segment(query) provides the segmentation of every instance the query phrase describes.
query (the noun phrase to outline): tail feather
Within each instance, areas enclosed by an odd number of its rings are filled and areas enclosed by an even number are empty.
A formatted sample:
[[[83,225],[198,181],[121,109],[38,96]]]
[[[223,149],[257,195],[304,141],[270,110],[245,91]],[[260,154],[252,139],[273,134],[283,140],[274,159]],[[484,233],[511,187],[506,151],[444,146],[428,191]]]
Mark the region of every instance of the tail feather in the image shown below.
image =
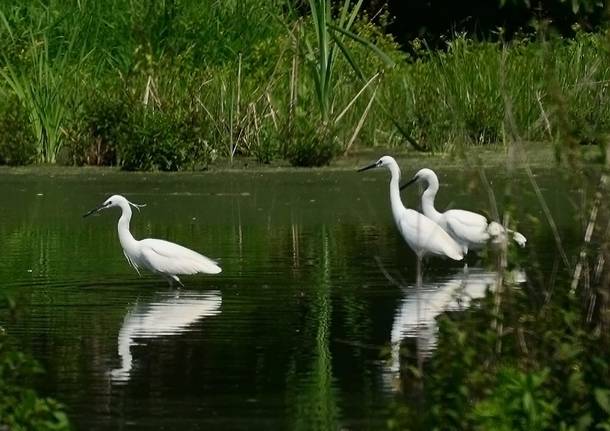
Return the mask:
[[[460,250],[458,251],[453,252],[448,256],[452,259],[458,261],[460,261],[464,259],[464,255],[462,251]]]
[[[204,272],[210,274],[217,274],[222,272],[222,270],[218,265],[214,264],[207,264],[202,272]]]
[[[193,259],[192,261],[197,273],[216,274],[223,272],[218,263],[204,256],[200,255],[197,260]]]
[[[513,240],[521,247],[525,247],[527,241],[526,237],[522,234],[516,231],[509,230],[509,231],[513,236]]]
[[[459,261],[463,260],[465,254],[462,248],[459,244],[456,243],[452,246],[446,246],[444,252],[446,256],[454,260]]]
[[[491,238],[493,242],[497,242],[506,241],[505,231],[512,235],[513,240],[521,247],[525,247],[527,240],[525,236],[519,232],[509,229],[504,230],[504,227],[500,224],[496,222],[489,223],[487,231]]]

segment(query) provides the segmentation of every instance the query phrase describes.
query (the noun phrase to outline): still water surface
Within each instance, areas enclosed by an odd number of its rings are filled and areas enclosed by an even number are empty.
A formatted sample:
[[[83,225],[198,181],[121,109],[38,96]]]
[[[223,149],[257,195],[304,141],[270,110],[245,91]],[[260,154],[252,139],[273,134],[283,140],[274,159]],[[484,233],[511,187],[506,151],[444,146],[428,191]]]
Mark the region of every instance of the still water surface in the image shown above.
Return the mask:
[[[1,288],[20,299],[23,307],[15,321],[0,309],[0,321],[19,348],[31,353],[48,370],[38,389],[64,402],[78,430],[153,429],[383,429],[393,403],[401,401],[396,382],[400,374],[400,343],[420,332],[420,345],[430,353],[436,342],[434,318],[443,311],[468,306],[470,297],[481,297],[495,277],[473,257],[466,281],[460,263],[434,259],[425,264],[424,287],[417,304],[413,286],[415,259],[395,230],[390,214],[387,172],[317,171],[266,172],[262,173],[140,174],[90,172],[23,175],[10,171],[0,172],[0,196],[11,197],[0,206]],[[155,237],[175,241],[220,261],[223,271],[220,275],[183,277],[185,289],[170,289],[165,281],[146,274],[140,278],[124,260],[116,234],[117,208],[83,220],[80,215],[116,192],[148,206],[133,215],[131,230],[136,238]],[[470,188],[474,177],[447,170],[441,173],[440,208],[459,202],[462,208],[489,209],[483,188]],[[550,208],[569,245],[571,203],[559,178],[551,171],[543,171],[538,178]],[[548,271],[557,257],[547,228],[524,225],[519,228],[529,238],[527,253],[534,253]],[[524,216],[525,211],[543,218],[535,199],[525,196],[516,217]],[[500,194],[507,180],[500,174],[488,174]],[[383,272],[405,281],[402,289],[391,283]],[[513,187],[527,188],[524,177],[512,178]],[[408,204],[416,202],[415,189],[402,195]],[[528,268],[521,268],[520,281],[526,280]]]

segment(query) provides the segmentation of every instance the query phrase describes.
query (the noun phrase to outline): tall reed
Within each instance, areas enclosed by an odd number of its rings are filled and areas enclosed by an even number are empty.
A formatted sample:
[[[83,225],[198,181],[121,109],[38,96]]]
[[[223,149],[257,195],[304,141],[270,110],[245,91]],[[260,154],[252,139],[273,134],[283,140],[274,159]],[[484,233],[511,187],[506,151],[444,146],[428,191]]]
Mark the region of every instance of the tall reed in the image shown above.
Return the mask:
[[[78,93],[73,84],[81,66],[88,54],[81,47],[77,46],[79,35],[77,31],[67,35],[64,41],[56,47],[54,53],[50,55],[50,42],[44,32],[31,28],[27,33],[27,43],[24,47],[25,55],[21,58],[11,58],[4,54],[3,59],[4,67],[0,68],[0,76],[18,99],[27,113],[33,133],[37,141],[38,162],[55,163],[62,146],[62,133],[70,115],[70,109],[75,107],[87,95]],[[11,38],[15,37],[9,23],[4,14],[0,11],[1,21],[5,31]]]

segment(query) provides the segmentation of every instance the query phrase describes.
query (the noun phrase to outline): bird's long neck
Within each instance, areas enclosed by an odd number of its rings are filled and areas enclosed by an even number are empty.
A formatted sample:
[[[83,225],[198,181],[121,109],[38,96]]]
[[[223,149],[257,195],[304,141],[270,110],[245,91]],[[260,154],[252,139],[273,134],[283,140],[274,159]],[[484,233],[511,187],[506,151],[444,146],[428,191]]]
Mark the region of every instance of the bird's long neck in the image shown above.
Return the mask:
[[[394,216],[395,220],[398,220],[399,215],[405,208],[401,200],[399,186],[401,173],[399,168],[397,164],[391,164],[387,166],[391,173],[390,188],[390,197],[392,212]]]
[[[422,195],[422,210],[425,215],[432,220],[437,221],[442,215],[436,210],[434,205],[435,197],[439,189],[439,185],[438,178],[435,176],[432,177],[428,178],[427,184],[428,184],[426,189]]]
[[[120,242],[123,249],[125,250],[130,248],[137,243],[137,242],[130,232],[129,227],[130,222],[132,214],[131,208],[130,208],[128,202],[120,205],[122,212],[121,216],[118,222],[118,233]]]

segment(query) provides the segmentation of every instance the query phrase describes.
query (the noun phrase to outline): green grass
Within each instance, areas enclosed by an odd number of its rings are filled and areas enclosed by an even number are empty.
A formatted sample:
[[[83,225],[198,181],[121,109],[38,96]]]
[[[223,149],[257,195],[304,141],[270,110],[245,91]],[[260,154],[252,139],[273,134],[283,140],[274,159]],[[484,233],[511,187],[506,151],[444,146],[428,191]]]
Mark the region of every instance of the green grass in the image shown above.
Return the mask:
[[[507,103],[511,106],[517,126],[524,138],[530,141],[553,141],[558,138],[559,120],[556,116],[559,103],[564,103],[570,126],[577,131],[583,143],[596,142],[609,132],[610,100],[607,96],[610,71],[607,67],[608,55],[604,47],[606,43],[606,35],[582,33],[572,40],[556,38],[546,41],[514,41],[508,44],[475,42],[462,36],[453,39],[445,52],[430,52],[423,50],[419,59],[403,68],[402,82],[397,82],[384,97],[398,99],[394,94],[399,93],[398,102],[393,102],[402,112],[405,127],[426,147],[442,151],[463,145],[495,144],[503,141]]]
[[[428,51],[422,41],[414,41],[414,57],[401,52],[390,36],[363,16],[359,3],[340,3],[334,10],[327,1],[310,0],[311,15],[300,16],[286,0],[263,1],[195,2],[114,0],[103,6],[90,0],[47,5],[31,0],[0,8],[0,115],[6,116],[15,100],[22,106],[20,130],[29,130],[36,142],[36,161],[49,163],[118,165],[128,169],[184,170],[205,168],[217,160],[246,156],[264,163],[286,158],[296,165],[320,165],[358,148],[415,148],[438,152],[450,152],[474,146],[503,144],[506,132],[506,108],[510,105],[519,133],[533,145],[555,144],[569,134],[577,143],[606,145],[610,131],[609,75],[607,34],[580,33],[572,40],[541,33],[538,39],[515,40],[507,44],[478,42],[457,34],[442,51]],[[14,139],[4,145],[0,138],[0,161],[22,164],[31,160],[27,138],[22,157],[16,157]],[[15,117],[0,119],[0,124],[15,124]]]

